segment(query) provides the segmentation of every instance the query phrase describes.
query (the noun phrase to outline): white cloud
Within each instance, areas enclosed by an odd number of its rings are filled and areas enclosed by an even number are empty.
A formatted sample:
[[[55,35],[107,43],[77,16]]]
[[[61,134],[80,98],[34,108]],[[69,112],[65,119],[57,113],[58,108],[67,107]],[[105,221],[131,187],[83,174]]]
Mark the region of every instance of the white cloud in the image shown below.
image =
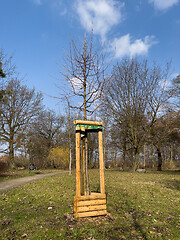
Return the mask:
[[[147,55],[148,52],[150,47],[158,42],[154,41],[154,37],[152,36],[147,36],[143,39],[145,40],[139,39],[138,39],[133,42],[131,40],[130,33],[119,38],[115,38],[111,44],[111,51],[113,51],[116,58],[119,58],[127,55],[132,57],[138,55]]]
[[[111,28],[113,26],[122,21],[122,14],[120,10],[121,10],[124,5],[123,3],[118,3],[114,0],[77,0],[77,11],[79,15],[81,23],[85,29],[90,30],[93,28],[94,34],[98,34],[103,38],[101,39],[105,39],[106,35]]]
[[[69,82],[70,82],[75,91],[78,91],[83,88],[83,83],[81,79],[76,77],[72,77],[74,78],[71,78]]]
[[[150,4],[151,3],[154,4],[154,7],[159,10],[165,10],[171,7],[179,2],[179,0],[148,0]]]

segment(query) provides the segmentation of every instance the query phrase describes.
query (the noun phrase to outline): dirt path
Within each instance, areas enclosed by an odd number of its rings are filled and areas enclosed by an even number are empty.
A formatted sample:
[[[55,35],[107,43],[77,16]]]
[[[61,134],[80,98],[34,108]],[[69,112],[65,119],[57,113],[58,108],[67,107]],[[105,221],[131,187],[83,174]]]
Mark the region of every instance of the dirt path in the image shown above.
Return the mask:
[[[58,172],[42,174],[31,176],[20,178],[9,180],[1,182],[0,183],[0,192],[7,192],[7,191],[12,189],[14,188],[30,182],[40,179],[47,177],[50,177],[55,175],[64,173],[68,173],[68,171],[60,171],[62,172]]]

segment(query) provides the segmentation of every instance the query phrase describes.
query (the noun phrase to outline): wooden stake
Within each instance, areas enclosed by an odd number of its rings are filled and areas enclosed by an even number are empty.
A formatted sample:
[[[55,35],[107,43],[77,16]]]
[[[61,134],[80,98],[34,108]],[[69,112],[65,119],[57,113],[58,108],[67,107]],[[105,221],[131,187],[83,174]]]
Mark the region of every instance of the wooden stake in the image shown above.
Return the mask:
[[[104,178],[104,167],[103,152],[103,142],[102,131],[100,131],[98,132],[99,138],[99,155],[100,171],[100,184],[101,194],[105,194]]]
[[[81,195],[85,195],[85,140],[83,137],[82,144],[82,178],[81,191]]]
[[[88,125],[92,125],[103,126],[105,125],[101,122],[91,121],[79,120],[75,120],[74,123],[75,125],[80,124],[84,125],[82,124]]]
[[[81,176],[80,169],[80,131],[79,133],[80,128],[78,127],[76,127],[76,131],[79,131],[77,132],[76,133],[76,196],[80,196],[80,174]]]

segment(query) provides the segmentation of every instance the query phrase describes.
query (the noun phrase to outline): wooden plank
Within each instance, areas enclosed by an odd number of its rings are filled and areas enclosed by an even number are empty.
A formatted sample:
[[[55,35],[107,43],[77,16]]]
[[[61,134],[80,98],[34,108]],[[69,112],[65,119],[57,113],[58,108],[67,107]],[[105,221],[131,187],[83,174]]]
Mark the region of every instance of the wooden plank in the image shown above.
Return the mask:
[[[76,135],[76,195],[79,196],[80,196],[81,189],[80,188],[80,174],[81,176],[80,167],[80,132],[77,132]]]
[[[74,205],[78,207],[83,206],[88,206],[99,205],[106,204],[106,199],[101,199],[99,200],[82,201],[78,201],[80,202],[76,201],[75,200]]]
[[[95,211],[89,212],[79,213],[75,213],[74,216],[77,217],[84,217],[99,216],[106,215],[107,213],[107,211],[106,210],[102,210],[100,211]]]
[[[102,199],[106,199],[106,194],[96,193],[91,193],[91,195],[85,196],[76,196],[75,195],[74,200],[82,201],[89,200]]]
[[[102,133],[100,130],[98,134],[99,136],[99,156],[100,172],[100,185],[101,193],[104,194],[105,194],[105,190],[104,179],[104,166],[103,151],[103,140]]]
[[[82,174],[81,189],[81,195],[85,195],[85,139],[83,139],[82,142]]]
[[[78,207],[74,209],[76,213],[77,212],[86,212],[95,211],[99,210],[97,211],[102,210],[106,210],[106,204],[102,204],[104,205],[100,205],[88,206]]]
[[[75,120],[74,123],[75,125],[79,124],[86,125],[93,125],[100,126],[104,126],[103,122],[90,121],[80,120]]]

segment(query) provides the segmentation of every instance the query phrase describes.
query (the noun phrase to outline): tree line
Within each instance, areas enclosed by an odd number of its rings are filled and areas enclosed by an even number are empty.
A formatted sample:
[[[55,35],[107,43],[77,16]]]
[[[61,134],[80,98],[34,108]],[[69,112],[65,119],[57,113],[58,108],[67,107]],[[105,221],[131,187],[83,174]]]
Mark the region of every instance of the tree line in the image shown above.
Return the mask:
[[[170,168],[178,168],[180,152],[180,113],[179,104],[180,74],[173,79],[169,79],[170,67],[168,62],[164,68],[156,63],[150,64],[147,59],[133,58],[125,58],[113,64],[108,61],[102,48],[95,48],[93,33],[89,35],[85,34],[82,41],[76,43],[73,39],[64,61],[64,66],[60,66],[61,79],[70,85],[67,89],[63,88],[60,99],[67,104],[67,112],[59,115],[53,111],[43,106],[43,95],[34,89],[29,89],[20,78],[12,61],[12,57],[7,57],[2,49],[0,52],[1,72],[0,80],[1,84],[0,113],[0,147],[1,155],[7,158],[8,166],[23,166],[28,167],[31,162],[39,168],[46,167],[65,168],[69,167],[69,155],[73,166],[75,166],[75,131],[72,120],[78,119],[99,120],[104,122],[104,155],[106,167],[118,167],[124,169],[151,168],[161,170],[163,165]],[[86,143],[88,167],[98,167],[98,140],[95,135],[90,134]]]

